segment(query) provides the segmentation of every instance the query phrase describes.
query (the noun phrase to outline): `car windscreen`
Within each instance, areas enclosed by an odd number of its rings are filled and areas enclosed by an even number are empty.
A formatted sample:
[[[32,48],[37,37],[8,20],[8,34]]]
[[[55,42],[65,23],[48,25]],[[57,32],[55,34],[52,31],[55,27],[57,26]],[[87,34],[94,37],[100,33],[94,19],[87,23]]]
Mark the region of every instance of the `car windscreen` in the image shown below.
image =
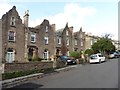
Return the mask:
[[[66,56],[61,56],[61,59],[64,60],[68,60],[70,58]]]
[[[91,55],[90,58],[92,59],[96,59],[97,57],[97,55]]]
[[[103,57],[103,55],[98,55],[99,57]]]

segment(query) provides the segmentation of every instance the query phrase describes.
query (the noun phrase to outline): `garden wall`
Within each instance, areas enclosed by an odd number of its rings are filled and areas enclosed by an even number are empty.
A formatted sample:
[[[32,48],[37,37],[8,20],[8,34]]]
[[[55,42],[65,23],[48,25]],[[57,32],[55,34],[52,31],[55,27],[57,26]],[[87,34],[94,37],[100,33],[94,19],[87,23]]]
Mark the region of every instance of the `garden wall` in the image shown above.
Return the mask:
[[[26,71],[36,69],[41,69],[52,68],[53,66],[53,62],[27,62],[25,63],[5,63],[4,69],[4,73],[6,73],[7,71],[7,73],[11,72],[22,71]]]
[[[4,73],[9,73],[19,71],[26,71],[36,69],[42,69],[53,68],[53,62],[52,61],[48,62],[43,62],[37,61],[39,62],[33,62],[19,63],[5,63],[4,66]],[[65,63],[61,62],[56,62],[56,66],[55,64],[56,68],[60,68],[65,66]]]

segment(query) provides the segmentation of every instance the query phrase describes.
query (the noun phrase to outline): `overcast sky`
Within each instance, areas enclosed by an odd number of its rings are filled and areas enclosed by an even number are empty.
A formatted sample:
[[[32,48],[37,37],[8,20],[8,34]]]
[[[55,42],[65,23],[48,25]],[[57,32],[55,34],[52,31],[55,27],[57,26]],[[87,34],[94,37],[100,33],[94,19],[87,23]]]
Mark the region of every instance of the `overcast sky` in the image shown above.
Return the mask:
[[[0,0],[0,18],[1,18],[3,14],[4,14],[14,6],[12,5],[15,5],[22,20],[23,18],[24,12],[27,10],[29,10],[30,17],[29,18],[29,26],[32,27],[41,24],[44,19],[48,19],[51,25],[52,24],[56,24],[56,30],[61,29],[59,28],[64,28],[66,23],[68,22],[68,25],[74,27],[74,32],[78,31],[80,28],[81,27],[82,27],[84,32],[89,33],[91,32],[94,35],[99,35],[99,36],[107,34],[111,34],[113,39],[118,39],[118,0],[78,0],[38,0]]]

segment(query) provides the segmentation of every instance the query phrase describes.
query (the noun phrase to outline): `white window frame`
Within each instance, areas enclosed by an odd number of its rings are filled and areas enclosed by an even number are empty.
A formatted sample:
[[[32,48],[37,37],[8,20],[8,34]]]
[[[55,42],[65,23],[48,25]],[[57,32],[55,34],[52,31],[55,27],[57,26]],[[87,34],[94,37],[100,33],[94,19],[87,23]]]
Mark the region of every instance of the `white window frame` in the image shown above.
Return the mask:
[[[10,25],[15,26],[15,22],[16,20],[14,16],[11,17]]]
[[[81,40],[81,46],[83,46],[83,40]]]
[[[43,58],[46,60],[50,59],[49,58],[49,52],[50,51],[46,50],[46,53],[44,49]]]
[[[48,37],[44,37],[44,41],[45,45],[48,44]]]
[[[7,63],[11,63],[15,61],[15,51],[13,49],[13,52],[11,52],[7,51],[6,56],[6,61]]]
[[[97,39],[95,39],[94,42],[95,44],[97,41]]]
[[[69,33],[68,35],[68,30],[66,30],[66,34],[68,37]]]
[[[31,43],[35,43],[36,41],[36,33],[32,32],[31,34]],[[35,39],[32,40],[33,37]]]
[[[58,44],[61,44],[61,37],[58,37]]]
[[[45,29],[46,32],[48,32],[48,26],[46,26]]]
[[[93,40],[91,40],[91,45],[93,45]]]
[[[15,40],[15,35],[16,33],[15,32],[10,30],[9,32],[8,30],[8,41],[16,41]],[[13,40],[10,39],[10,34],[10,32],[13,32],[13,36],[12,35],[11,37],[13,37],[13,39]]]

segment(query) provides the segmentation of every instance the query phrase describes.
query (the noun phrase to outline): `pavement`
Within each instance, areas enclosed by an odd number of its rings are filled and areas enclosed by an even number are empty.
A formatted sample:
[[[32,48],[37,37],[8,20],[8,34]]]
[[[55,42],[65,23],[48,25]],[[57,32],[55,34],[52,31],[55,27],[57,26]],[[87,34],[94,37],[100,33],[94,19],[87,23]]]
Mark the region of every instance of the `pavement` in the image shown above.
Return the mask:
[[[54,72],[46,74],[42,73],[38,73],[25,76],[11,79],[3,80],[2,83],[2,88],[11,88],[17,85],[19,85],[34,79],[34,80],[40,78],[50,75],[56,74],[61,72],[65,72],[75,68],[79,65],[72,65],[62,68],[56,69]],[[81,65],[80,63],[79,66]]]

